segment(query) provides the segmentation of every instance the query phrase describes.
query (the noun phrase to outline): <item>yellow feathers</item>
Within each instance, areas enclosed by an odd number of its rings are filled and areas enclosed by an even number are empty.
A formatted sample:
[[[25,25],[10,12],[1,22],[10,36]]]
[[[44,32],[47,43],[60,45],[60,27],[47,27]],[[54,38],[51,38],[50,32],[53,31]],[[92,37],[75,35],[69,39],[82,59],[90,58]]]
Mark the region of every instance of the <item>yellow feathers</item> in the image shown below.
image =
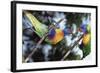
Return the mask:
[[[90,34],[85,34],[83,37],[83,44],[86,45],[90,42],[90,36],[91,38]]]
[[[64,38],[64,34],[62,30],[60,29],[55,29],[56,33],[53,39],[52,40],[52,44],[55,44],[59,42]]]

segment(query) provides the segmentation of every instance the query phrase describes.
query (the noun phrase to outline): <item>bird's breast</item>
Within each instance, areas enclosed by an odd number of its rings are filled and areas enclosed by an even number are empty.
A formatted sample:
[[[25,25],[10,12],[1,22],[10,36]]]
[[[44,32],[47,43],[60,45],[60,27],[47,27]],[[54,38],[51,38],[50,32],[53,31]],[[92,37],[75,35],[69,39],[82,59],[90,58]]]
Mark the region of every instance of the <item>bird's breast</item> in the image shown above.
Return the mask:
[[[55,29],[56,33],[52,40],[52,44],[55,44],[59,42],[64,38],[64,34],[62,30],[60,29],[56,29],[56,31]]]

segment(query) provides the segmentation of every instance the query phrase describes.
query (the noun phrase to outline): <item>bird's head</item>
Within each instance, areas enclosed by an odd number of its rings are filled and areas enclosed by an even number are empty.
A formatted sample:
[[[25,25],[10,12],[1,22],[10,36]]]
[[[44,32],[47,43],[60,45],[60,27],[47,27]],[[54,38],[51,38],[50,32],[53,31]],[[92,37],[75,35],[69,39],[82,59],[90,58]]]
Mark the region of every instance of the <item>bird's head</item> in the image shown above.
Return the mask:
[[[83,24],[80,26],[80,30],[85,34],[89,32],[90,32],[91,27],[90,26],[89,24]]]

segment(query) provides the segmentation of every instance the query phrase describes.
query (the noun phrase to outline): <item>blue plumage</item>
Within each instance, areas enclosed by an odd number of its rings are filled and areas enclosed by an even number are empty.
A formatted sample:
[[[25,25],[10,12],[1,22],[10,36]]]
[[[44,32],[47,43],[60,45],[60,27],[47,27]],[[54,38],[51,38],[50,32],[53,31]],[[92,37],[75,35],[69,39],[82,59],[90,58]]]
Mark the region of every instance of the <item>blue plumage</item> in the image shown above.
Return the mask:
[[[80,27],[83,33],[86,33],[87,29],[86,31],[87,28],[87,25],[86,24],[82,24]]]
[[[51,29],[49,32],[48,36],[51,40],[55,35],[56,33],[55,29]]]

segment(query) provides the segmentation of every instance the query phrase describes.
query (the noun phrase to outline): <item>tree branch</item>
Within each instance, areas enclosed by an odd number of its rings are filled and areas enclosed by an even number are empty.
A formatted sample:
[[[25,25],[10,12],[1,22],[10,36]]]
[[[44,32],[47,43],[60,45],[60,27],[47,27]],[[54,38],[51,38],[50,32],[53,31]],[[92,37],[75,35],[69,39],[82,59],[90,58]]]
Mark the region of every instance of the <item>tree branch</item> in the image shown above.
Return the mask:
[[[28,56],[25,60],[25,62],[28,62],[29,60],[35,52],[36,51],[38,47],[48,35],[48,32],[55,26],[51,25],[49,28],[49,30],[39,41],[36,46],[33,50]]]
[[[65,53],[65,54],[61,60],[61,61],[65,60],[66,56],[67,58],[68,56],[76,45],[77,45],[80,40],[82,39],[83,35],[75,42],[75,43],[69,50],[69,51]]]

